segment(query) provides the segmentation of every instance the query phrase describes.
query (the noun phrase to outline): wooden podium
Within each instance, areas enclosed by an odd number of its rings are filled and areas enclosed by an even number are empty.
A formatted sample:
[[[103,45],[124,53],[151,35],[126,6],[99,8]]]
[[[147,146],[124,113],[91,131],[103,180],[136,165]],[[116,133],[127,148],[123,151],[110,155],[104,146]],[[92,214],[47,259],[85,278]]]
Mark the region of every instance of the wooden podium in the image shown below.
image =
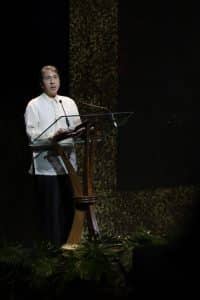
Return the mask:
[[[30,145],[33,151],[53,150],[58,155],[60,155],[67,170],[71,183],[74,195],[75,211],[71,229],[66,242],[62,247],[64,249],[69,249],[69,248],[79,244],[82,236],[85,221],[87,221],[88,230],[91,237],[98,237],[100,233],[95,213],[95,207],[96,197],[94,192],[93,181],[94,156],[96,141],[98,141],[98,132],[103,130],[97,126],[100,122],[95,123],[94,119],[99,117],[108,118],[108,124],[111,119],[114,126],[115,127],[121,126],[119,122],[117,124],[114,117],[119,116],[123,117],[121,124],[124,124],[133,114],[133,112],[120,112],[118,113],[110,113],[98,114],[82,115],[82,117],[86,117],[86,121],[83,122],[74,129],[62,132],[49,140],[38,140],[42,135],[45,132],[61,118],[65,117],[67,116],[62,116],[54,122],[48,127],[35,139],[36,143],[34,142]],[[65,150],[64,145],[65,139],[72,138],[75,142],[79,139],[82,143],[84,148],[83,169],[83,179],[82,181],[72,165]],[[87,121],[89,116],[93,121]],[[125,116],[125,120],[123,116]]]
[[[89,234],[93,237],[99,236],[99,229],[96,218],[94,207],[96,201],[96,197],[94,193],[93,184],[93,172],[94,150],[95,146],[94,137],[94,133],[95,129],[94,126],[87,122],[86,122],[78,126],[74,131],[67,133],[62,133],[58,136],[53,139],[52,142],[53,149],[61,156],[64,163],[68,171],[74,193],[75,209],[74,217],[72,225],[66,244],[63,245],[62,248],[69,247],[67,246],[77,244],[80,242],[82,234],[84,227],[84,223],[86,219],[88,227]],[[83,178],[83,183],[80,179],[69,160],[63,148],[58,142],[59,141],[66,138],[69,137],[81,137],[84,142],[83,145],[84,145]]]
[[[75,245],[79,244],[82,236],[85,221],[87,221],[88,230],[91,237],[95,237],[99,236],[99,229],[96,218],[94,206],[96,201],[96,197],[94,193],[93,184],[93,168],[95,141],[95,127],[87,121],[79,125],[73,130],[61,132],[61,133],[53,137],[51,140],[45,141],[40,140],[40,142],[30,145],[33,151],[37,151],[52,150],[58,155],[60,155],[67,170],[71,183],[73,191],[74,196],[75,208],[74,216],[70,232],[67,239],[66,243],[62,247],[63,249],[67,249]],[[84,148],[83,169],[83,179],[82,181],[72,165],[65,150],[62,143],[58,143],[61,141],[66,139],[71,138],[75,139],[80,138]]]

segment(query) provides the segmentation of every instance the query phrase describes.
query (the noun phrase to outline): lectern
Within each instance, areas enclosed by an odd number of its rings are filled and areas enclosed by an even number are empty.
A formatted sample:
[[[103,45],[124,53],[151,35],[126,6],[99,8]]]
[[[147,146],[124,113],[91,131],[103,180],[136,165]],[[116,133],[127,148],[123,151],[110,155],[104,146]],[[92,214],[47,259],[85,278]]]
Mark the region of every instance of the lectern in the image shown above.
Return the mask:
[[[97,143],[102,137],[104,133],[102,133],[102,127],[98,124],[106,123],[106,119],[115,126],[117,125],[115,117],[123,114],[123,116],[129,117],[131,113],[124,113],[111,113],[100,114],[80,115],[81,119],[85,119],[82,123],[72,130],[66,130],[59,134],[48,140],[37,139],[32,143],[30,145],[32,151],[37,151],[52,150],[61,157],[64,164],[68,172],[71,183],[73,189],[75,206],[75,212],[70,232],[66,241],[62,248],[68,248],[71,244],[71,246],[79,244],[83,233],[85,220],[87,223],[88,229],[90,236],[94,238],[99,236],[100,232],[95,213],[95,208],[96,196],[94,192],[93,179],[94,158],[95,152],[95,147]],[[74,143],[80,143],[84,146],[83,169],[83,181],[79,176],[72,165],[64,148],[71,145],[67,143],[68,139]],[[62,143],[62,141],[66,141],[66,143]],[[41,133],[39,137],[43,136]],[[67,116],[61,116],[64,118]],[[54,125],[55,121],[51,126]]]

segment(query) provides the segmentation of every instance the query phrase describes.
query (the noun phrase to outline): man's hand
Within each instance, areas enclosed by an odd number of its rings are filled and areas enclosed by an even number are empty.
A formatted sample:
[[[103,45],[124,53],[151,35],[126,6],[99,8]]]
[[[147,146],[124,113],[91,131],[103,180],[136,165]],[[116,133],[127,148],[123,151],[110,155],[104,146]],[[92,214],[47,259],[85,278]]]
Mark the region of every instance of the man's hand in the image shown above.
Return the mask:
[[[58,130],[53,136],[54,137],[59,135],[64,132],[68,132],[70,130],[61,128],[59,129]]]
[[[69,128],[65,129],[60,128],[52,137],[51,140],[58,141],[68,137],[67,135],[74,130]]]

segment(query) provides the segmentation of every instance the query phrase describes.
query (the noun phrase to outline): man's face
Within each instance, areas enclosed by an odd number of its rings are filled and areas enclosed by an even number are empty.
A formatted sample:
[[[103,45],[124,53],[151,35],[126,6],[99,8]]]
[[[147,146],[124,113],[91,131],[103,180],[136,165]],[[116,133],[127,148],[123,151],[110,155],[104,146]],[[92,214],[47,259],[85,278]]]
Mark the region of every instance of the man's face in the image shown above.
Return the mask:
[[[54,97],[56,96],[58,91],[60,87],[60,80],[59,75],[55,72],[50,70],[46,70],[45,72],[44,70],[42,81],[42,87],[45,93],[50,97]]]

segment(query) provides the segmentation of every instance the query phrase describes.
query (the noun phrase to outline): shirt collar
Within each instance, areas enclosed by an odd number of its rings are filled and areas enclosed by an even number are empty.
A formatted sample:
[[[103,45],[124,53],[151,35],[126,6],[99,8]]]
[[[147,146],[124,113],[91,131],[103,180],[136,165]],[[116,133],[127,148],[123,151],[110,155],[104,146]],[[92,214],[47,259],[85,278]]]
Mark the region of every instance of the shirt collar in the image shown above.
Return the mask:
[[[50,101],[54,101],[58,103],[59,101],[59,95],[57,95],[54,97],[53,98],[48,96],[46,93],[43,93],[42,95],[46,100]]]

